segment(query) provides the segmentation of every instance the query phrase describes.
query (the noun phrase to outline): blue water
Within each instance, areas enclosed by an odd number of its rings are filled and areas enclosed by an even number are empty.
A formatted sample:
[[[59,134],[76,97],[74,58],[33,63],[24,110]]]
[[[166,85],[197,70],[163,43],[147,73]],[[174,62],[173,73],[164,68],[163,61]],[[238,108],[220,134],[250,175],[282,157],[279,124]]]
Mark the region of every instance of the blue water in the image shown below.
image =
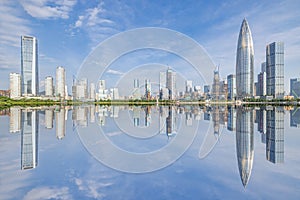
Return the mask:
[[[12,108],[1,113],[0,124],[0,199],[300,199],[300,111],[295,108],[243,108],[209,107],[106,107],[80,106],[61,108],[57,107],[36,109]],[[127,158],[110,150],[104,137],[115,147],[130,154],[147,157],[150,152],[158,153],[149,161],[140,159],[127,161]],[[168,162],[158,169],[154,168],[167,160]],[[163,154],[164,147],[174,146]],[[181,149],[184,144],[188,146],[181,155]],[[103,156],[111,163],[101,160]],[[175,160],[168,159],[174,155]]]

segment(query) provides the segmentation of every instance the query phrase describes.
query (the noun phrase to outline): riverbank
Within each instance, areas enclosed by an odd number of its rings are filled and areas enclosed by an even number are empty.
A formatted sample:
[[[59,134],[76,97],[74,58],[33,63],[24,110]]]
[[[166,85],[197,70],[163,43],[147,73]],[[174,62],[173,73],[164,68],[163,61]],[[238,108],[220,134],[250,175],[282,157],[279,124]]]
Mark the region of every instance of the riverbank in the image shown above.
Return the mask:
[[[11,99],[7,97],[0,97],[0,108],[5,108],[13,106],[20,106],[24,107],[31,106],[41,106],[64,105],[71,105],[69,106],[76,105],[90,104],[101,105],[139,105],[143,106],[143,105],[147,106],[156,105],[201,105],[205,106],[224,105],[231,105],[236,106],[240,105],[249,106],[261,106],[265,105],[280,106],[300,106],[300,101],[290,101],[292,100],[285,101],[281,100],[261,101],[256,100],[254,101],[249,100],[245,101],[188,101],[182,101],[164,100],[160,101],[154,100],[114,100],[92,101],[87,102],[83,101],[57,101],[51,100],[29,99],[21,99],[17,100]]]

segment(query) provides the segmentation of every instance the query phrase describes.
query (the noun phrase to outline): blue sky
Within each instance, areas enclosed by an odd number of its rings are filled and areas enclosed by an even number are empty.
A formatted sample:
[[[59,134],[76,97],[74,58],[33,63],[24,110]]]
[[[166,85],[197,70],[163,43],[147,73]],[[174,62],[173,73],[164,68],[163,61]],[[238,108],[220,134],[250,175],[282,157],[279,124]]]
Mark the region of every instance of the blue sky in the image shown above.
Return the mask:
[[[235,57],[238,35],[241,23],[244,17],[248,20],[253,37],[255,58],[255,80],[261,64],[265,59],[265,46],[274,41],[283,41],[285,45],[285,89],[289,89],[289,77],[300,77],[299,61],[300,41],[300,2],[296,0],[254,1],[191,1],[104,1],[64,0],[21,0],[17,1],[1,0],[0,6],[0,89],[7,89],[9,84],[9,72],[20,72],[20,35],[31,35],[37,37],[39,45],[39,69],[41,82],[48,75],[54,76],[56,66],[65,66],[67,75],[67,84],[71,86],[72,76],[76,74],[84,60],[99,43],[113,35],[130,29],[146,27],[158,27],[171,29],[182,33],[192,38],[202,45],[215,64],[220,66],[220,73],[223,78],[230,73],[235,73]],[[111,71],[112,75],[119,76],[124,72]]]

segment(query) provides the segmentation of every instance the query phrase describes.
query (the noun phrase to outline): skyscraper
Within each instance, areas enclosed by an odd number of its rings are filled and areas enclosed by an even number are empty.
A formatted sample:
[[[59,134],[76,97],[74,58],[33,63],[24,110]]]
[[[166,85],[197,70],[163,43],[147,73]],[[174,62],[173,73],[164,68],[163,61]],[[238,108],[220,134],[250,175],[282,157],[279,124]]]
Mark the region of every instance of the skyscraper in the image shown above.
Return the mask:
[[[53,96],[53,78],[51,76],[47,76],[45,79],[45,96]]]
[[[175,72],[170,68],[168,68],[167,72],[166,76],[167,74],[166,81],[166,87],[168,88],[169,92],[169,98],[170,100],[174,100],[176,97],[176,72]]]
[[[267,81],[267,94],[268,96],[272,96],[275,98],[283,98],[284,96],[284,43],[282,42],[274,42],[266,46],[266,67],[267,73],[266,71]]]
[[[65,73],[65,69],[63,67],[59,66],[58,68],[57,66],[56,73],[56,86],[55,88],[56,92],[56,96],[60,97],[61,98],[65,98],[66,95],[64,94],[66,93],[65,88],[65,84],[66,82],[65,77],[66,77]]]
[[[300,78],[292,78],[294,79],[290,79],[290,95],[295,97],[296,98],[300,98]]]
[[[21,78],[20,74],[16,73],[10,73],[10,98],[16,98],[21,97]]]
[[[39,89],[38,67],[38,49],[37,40],[35,37],[27,36],[22,36],[21,39],[21,77],[22,83],[21,87],[22,95],[27,96],[34,96],[38,95]]]
[[[186,93],[188,94],[192,93],[193,89],[192,85],[193,87],[192,80],[187,80],[186,83]]]
[[[236,96],[236,76],[233,74],[231,74],[227,76],[228,92],[228,99],[230,100],[234,100]]]
[[[94,101],[95,99],[95,84],[94,83],[90,83],[90,92],[89,96],[90,94],[90,99]]]
[[[217,68],[214,72],[213,82],[212,89],[212,94],[211,94],[213,99],[216,100],[218,100],[220,95],[219,92],[220,94],[220,82],[219,71]]]
[[[135,99],[140,99],[141,97],[139,85],[139,79],[134,79],[134,86],[132,94],[134,100]]]
[[[236,65],[236,78],[237,98],[240,99],[245,98],[249,98],[253,96],[254,80],[254,54],[252,37],[250,29],[248,23],[246,19],[244,19],[241,26],[239,34],[238,42],[237,46]]]
[[[145,97],[148,101],[151,97],[151,85],[150,80],[147,80],[146,78],[145,83]]]

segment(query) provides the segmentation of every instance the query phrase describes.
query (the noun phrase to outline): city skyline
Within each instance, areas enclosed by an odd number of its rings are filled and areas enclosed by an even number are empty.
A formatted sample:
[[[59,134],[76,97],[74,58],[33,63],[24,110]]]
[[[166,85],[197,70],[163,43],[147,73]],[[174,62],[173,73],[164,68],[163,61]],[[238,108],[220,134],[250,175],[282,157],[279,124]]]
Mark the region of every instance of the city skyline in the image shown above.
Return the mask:
[[[237,30],[240,25],[240,20],[246,17],[251,27],[255,52],[254,74],[258,74],[261,62],[265,61],[265,51],[266,45],[274,41],[283,41],[285,45],[285,91],[288,91],[290,78],[296,78],[300,76],[300,72],[292,73],[299,60],[296,53],[300,50],[298,37],[300,30],[297,21],[300,15],[297,8],[298,2],[288,1],[279,1],[275,3],[263,2],[259,4],[252,2],[247,2],[247,7],[244,2],[233,2],[227,1],[221,4],[210,2],[203,4],[195,1],[189,4],[177,3],[160,3],[156,4],[148,2],[140,3],[109,3],[104,1],[100,3],[91,2],[86,4],[71,0],[67,5],[62,2],[50,4],[46,1],[40,4],[22,1],[19,3],[4,1],[0,5],[1,13],[1,23],[6,32],[1,35],[1,43],[0,50],[1,54],[0,65],[1,75],[0,89],[8,89],[9,81],[9,73],[20,71],[20,62],[19,39],[21,35],[32,35],[39,39],[39,65],[41,86],[45,85],[43,79],[48,75],[54,77],[56,66],[65,66],[68,76],[66,81],[67,85],[71,85],[73,76],[79,68],[83,60],[98,43],[115,34],[126,30],[148,26],[154,26],[173,29],[191,37],[201,44],[212,58],[216,65],[220,65],[221,77],[234,73],[237,35]],[[124,62],[124,66],[117,66],[111,69],[108,73],[110,77],[119,77],[126,72],[130,64]],[[153,9],[157,11],[153,14],[148,14]],[[178,13],[178,7],[184,11]],[[37,10],[45,11],[49,12],[37,12]],[[170,61],[171,65],[175,64]]]

